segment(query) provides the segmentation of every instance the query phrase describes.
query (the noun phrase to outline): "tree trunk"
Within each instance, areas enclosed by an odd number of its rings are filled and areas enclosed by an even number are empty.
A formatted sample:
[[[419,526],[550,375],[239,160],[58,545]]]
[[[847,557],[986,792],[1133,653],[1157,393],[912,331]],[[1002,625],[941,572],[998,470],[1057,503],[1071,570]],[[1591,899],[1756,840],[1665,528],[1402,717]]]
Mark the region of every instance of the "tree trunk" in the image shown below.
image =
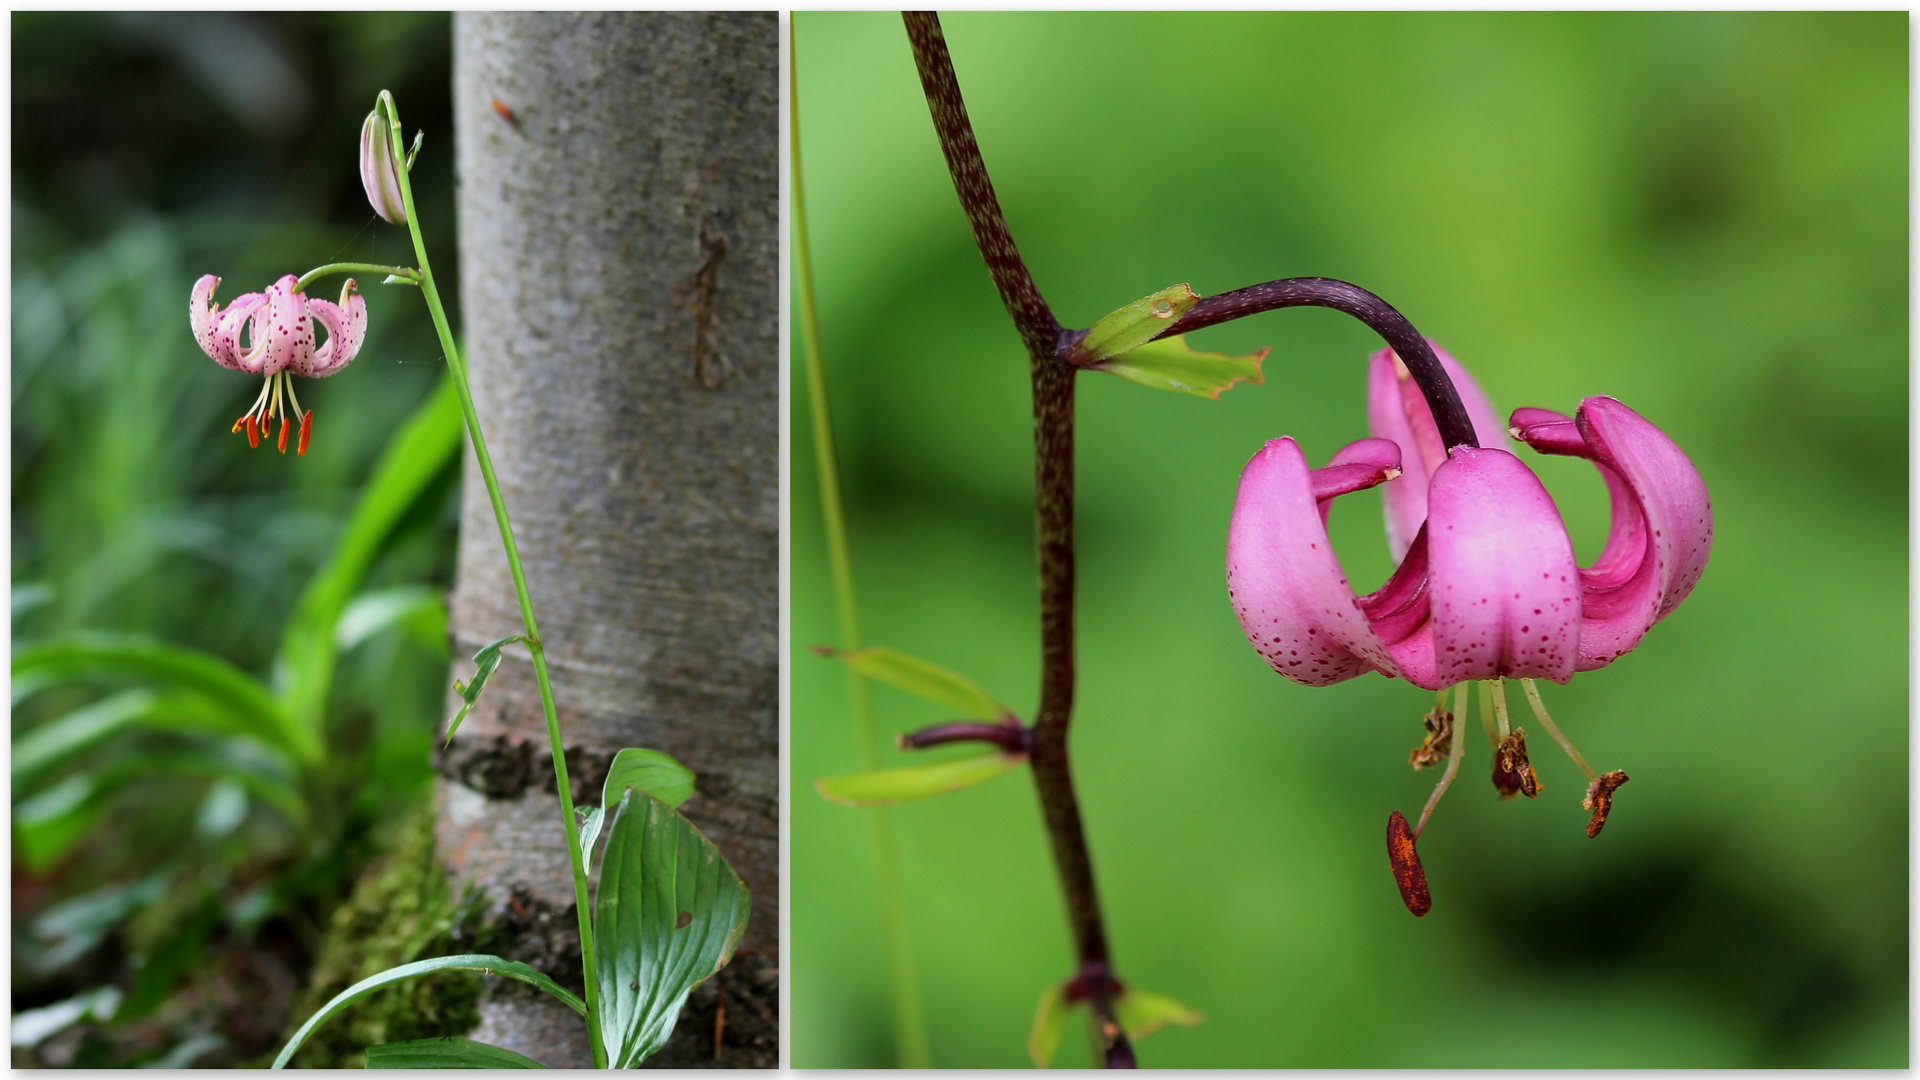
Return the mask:
[[[553,13],[463,13],[455,19],[455,96],[462,295],[474,396],[498,469],[551,668],[575,801],[595,805],[612,755],[630,745],[658,748],[694,770],[700,791],[682,810],[725,853],[753,893],[752,921],[735,962],[696,991],[656,1066],[777,1065],[778,831],[777,21],[772,13]],[[441,761],[438,845],[457,882],[478,884],[507,936],[498,951],[537,966],[577,991],[582,983],[570,873],[539,698],[526,652],[514,648]],[[470,654],[489,641],[521,632],[521,621],[487,496],[469,452],[452,623],[459,676],[471,674]],[[496,984],[474,1037],[526,1053],[556,1068],[591,1065],[583,1023],[563,1005]]]

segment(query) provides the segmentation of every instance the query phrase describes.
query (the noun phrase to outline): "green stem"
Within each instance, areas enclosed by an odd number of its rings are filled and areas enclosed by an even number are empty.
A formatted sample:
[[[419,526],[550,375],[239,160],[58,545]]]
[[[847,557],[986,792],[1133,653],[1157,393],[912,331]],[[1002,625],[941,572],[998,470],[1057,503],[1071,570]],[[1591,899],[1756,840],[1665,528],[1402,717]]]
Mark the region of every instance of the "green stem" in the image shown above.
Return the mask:
[[[861,648],[856,599],[822,361],[807,228],[801,163],[797,79],[797,54],[790,34],[790,129],[793,169],[794,270],[800,285],[804,315],[806,372],[816,468],[838,618],[841,648],[849,652]],[[932,1061],[912,957],[903,889],[898,867],[890,814],[884,806],[866,810],[874,863],[883,942],[891,987],[896,1055],[900,1068],[931,1069]],[[876,771],[881,765],[868,682],[849,665],[842,665],[846,674],[853,730],[862,769]]]
[[[447,359],[449,372],[458,391],[469,435],[497,522],[526,632],[526,644],[532,657],[546,725],[573,879],[581,946],[589,1037],[596,1068],[608,1067],[599,1027],[598,982],[586,867],[581,849],[557,716],[543,645],[538,635],[524,573],[504,501],[473,402],[466,371],[437,292],[418,224],[407,171],[400,169],[399,180],[408,225],[418,261],[418,279]],[[397,109],[390,94],[383,91],[380,99],[389,114],[392,147],[397,160],[404,160]]]
[[[412,268],[363,263],[346,262],[327,264],[309,271],[296,280],[295,291],[302,291],[313,281],[323,276],[339,273],[383,274],[400,277],[412,284],[419,285],[419,272]]]

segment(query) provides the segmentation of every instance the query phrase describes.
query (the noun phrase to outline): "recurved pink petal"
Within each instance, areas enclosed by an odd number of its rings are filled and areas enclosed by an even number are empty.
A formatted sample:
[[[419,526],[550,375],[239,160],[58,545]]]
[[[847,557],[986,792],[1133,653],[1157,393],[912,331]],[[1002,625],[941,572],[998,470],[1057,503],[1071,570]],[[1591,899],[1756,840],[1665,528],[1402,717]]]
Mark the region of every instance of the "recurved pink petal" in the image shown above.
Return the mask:
[[[1533,677],[1565,682],[1575,670],[1581,635],[1581,585],[1568,535],[1550,495],[1526,466],[1506,450],[1461,447],[1435,472],[1428,490],[1429,516],[1427,526],[1432,636],[1438,686],[1497,677]]]
[[[1573,419],[1538,409],[1518,410],[1513,417],[1514,434],[1541,452],[1591,459],[1608,485],[1613,513],[1606,547],[1594,566],[1581,571],[1584,613],[1579,671],[1603,667],[1635,647],[1653,624],[1666,616],[1689,594],[1703,572],[1712,544],[1712,512],[1704,482],[1686,455],[1663,432],[1616,399],[1599,395],[1585,400]]]
[[[212,298],[220,280],[216,275],[204,275],[195,282],[190,294],[190,321],[196,341],[205,353],[217,362],[231,368],[236,366],[230,361],[223,361],[214,337],[214,332],[219,314],[219,308]]]
[[[1403,475],[1381,489],[1391,555],[1397,560],[1403,558],[1427,516],[1427,487],[1431,477],[1448,455],[1423,394],[1392,350],[1374,353],[1369,364],[1368,403],[1369,430],[1374,436],[1391,439],[1401,446]],[[1428,341],[1459,394],[1482,447],[1504,448],[1505,429],[1499,424],[1498,415],[1471,375],[1445,350]]]
[[[301,355],[302,342],[306,350],[311,350],[313,334],[305,295],[294,288],[297,279],[292,275],[285,275],[266,290],[263,304],[253,308],[247,321],[249,342],[243,350],[237,346],[240,323],[233,317],[241,309],[238,301],[220,324],[220,333],[234,343],[235,358],[242,370],[255,374],[272,375],[284,370],[292,360]]]
[[[246,293],[234,300],[230,306],[218,313],[212,329],[214,348],[208,352],[218,363],[231,369],[256,374],[260,373],[256,368],[248,366],[248,359],[256,354],[254,346],[259,340],[268,300],[266,293]],[[247,345],[243,348],[241,342],[242,330],[247,331]]]
[[[321,299],[310,299],[309,307],[313,319],[327,330],[327,340],[314,351],[305,367],[293,367],[296,374],[315,378],[326,377],[346,366],[357,354],[364,339],[367,322],[366,305],[353,280],[349,279],[343,287],[339,306]]]
[[[1361,612],[1327,536],[1316,496],[1315,479],[1295,441],[1285,437],[1268,442],[1244,469],[1228,533],[1227,572],[1230,599],[1247,637],[1274,670],[1298,683],[1321,686],[1347,680],[1372,669],[1398,675],[1391,658]]]

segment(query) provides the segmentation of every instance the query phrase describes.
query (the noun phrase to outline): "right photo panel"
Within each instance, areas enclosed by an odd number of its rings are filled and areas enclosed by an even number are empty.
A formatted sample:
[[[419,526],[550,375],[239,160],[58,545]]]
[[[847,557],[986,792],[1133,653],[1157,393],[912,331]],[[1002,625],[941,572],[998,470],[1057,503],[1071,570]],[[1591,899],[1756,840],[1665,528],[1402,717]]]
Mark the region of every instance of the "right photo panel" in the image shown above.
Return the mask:
[[[801,13],[793,17],[791,99],[790,1044],[793,1067],[1570,1068],[1906,1068],[1908,1053],[1908,17],[1902,13]]]

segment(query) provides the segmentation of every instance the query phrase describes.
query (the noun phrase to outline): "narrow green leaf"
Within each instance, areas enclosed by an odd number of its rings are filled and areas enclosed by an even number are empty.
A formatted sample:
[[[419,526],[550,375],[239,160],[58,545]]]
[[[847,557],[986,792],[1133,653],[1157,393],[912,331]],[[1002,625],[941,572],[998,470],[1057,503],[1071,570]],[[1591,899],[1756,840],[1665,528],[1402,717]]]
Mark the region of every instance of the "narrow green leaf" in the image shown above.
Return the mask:
[[[1052,986],[1044,993],[1040,1001],[1028,1043],[1029,1054],[1037,1068],[1048,1069],[1057,1050],[1069,1018],[1070,1007],[1060,986]]]
[[[1149,387],[1213,399],[1242,380],[1258,385],[1264,381],[1260,366],[1270,350],[1264,347],[1256,353],[1239,356],[1196,351],[1186,344],[1184,335],[1149,342],[1121,355],[1089,366]]]
[[[1172,998],[1129,987],[1114,1000],[1115,1015],[1129,1038],[1136,1041],[1147,1037],[1169,1023],[1192,1027],[1203,1021],[1202,1015]]]
[[[370,1069],[546,1069],[545,1065],[533,1059],[500,1047],[451,1036],[375,1045],[366,1050],[366,1068]]]
[[[976,754],[935,763],[815,780],[816,789],[829,800],[859,806],[872,806],[927,797],[979,784],[1019,765],[1026,760],[1026,754],[987,749]]]
[[[448,746],[456,730],[475,703],[486,685],[497,669],[501,661],[500,649],[505,645],[525,640],[523,636],[510,636],[486,645],[475,654],[476,673],[472,680],[465,684],[456,681],[453,688],[463,698],[463,704],[449,723],[446,735],[446,742]]]
[[[338,651],[337,632],[343,610],[359,589],[373,563],[407,513],[457,459],[461,444],[462,415],[452,378],[445,378],[388,441],[327,561],[308,582],[285,625],[274,666],[275,689],[282,694],[291,723],[317,738],[322,729]]]
[[[417,619],[429,624],[437,623],[444,641],[445,605],[436,590],[417,584],[363,593],[356,595],[339,616],[335,632],[335,646],[342,651],[349,650],[383,632]]]
[[[1139,347],[1163,332],[1196,304],[1200,298],[1183,282],[1128,304],[1100,319],[1074,348],[1074,362],[1083,365],[1093,365]]]
[[[291,717],[254,677],[217,656],[139,636],[98,632],[82,632],[43,641],[22,650],[13,657],[12,672],[15,679],[48,675],[66,679],[93,677],[132,677],[157,681],[195,691],[229,710],[247,731],[306,763],[321,761],[325,753],[317,732],[295,725]]]
[[[614,1068],[634,1067],[664,1045],[692,988],[729,962],[748,923],[751,895],[719,851],[680,814],[652,795],[630,790],[624,793],[614,816],[593,909],[601,1032],[609,1060]]]
[[[156,700],[155,692],[141,688],[106,697],[26,732],[13,739],[11,763],[13,789],[18,792],[43,771],[125,729],[151,710]]]
[[[360,981],[337,995],[304,1023],[276,1058],[272,1068],[282,1068],[314,1030],[358,999],[387,985],[406,979],[448,970],[477,971],[510,978],[527,983],[561,1000],[584,1017],[586,1005],[546,976],[524,963],[508,961],[496,956],[477,954],[468,954],[422,960],[392,968]]]
[[[96,827],[105,810],[103,800],[95,798],[96,787],[92,778],[82,775],[68,778],[52,788],[14,805],[12,819],[15,858],[34,874],[44,872],[60,861]]]
[[[889,648],[876,647],[850,652],[817,646],[816,651],[823,655],[836,656],[862,675],[908,693],[940,704],[970,718],[992,721],[1004,720],[1012,715],[1011,711],[969,680],[952,671]]]

